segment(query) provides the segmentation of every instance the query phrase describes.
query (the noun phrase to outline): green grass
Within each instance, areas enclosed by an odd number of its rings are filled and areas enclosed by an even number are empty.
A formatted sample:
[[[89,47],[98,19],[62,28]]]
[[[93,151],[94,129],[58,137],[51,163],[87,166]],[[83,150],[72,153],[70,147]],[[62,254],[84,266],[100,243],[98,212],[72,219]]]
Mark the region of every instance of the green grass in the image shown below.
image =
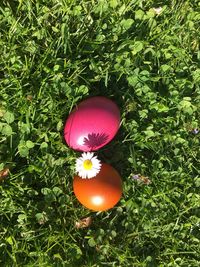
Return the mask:
[[[52,0],[2,0],[0,6],[0,169],[9,168],[10,172],[6,179],[0,178],[0,266],[34,266],[45,267],[56,266],[83,267],[114,266],[118,267],[169,266],[198,267],[200,260],[200,201],[199,134],[194,134],[193,129],[199,127],[200,93],[200,53],[199,49],[200,35],[200,1],[166,1],[92,0],[88,1]],[[123,179],[123,197],[116,207],[106,212],[94,213],[82,207],[75,198],[72,189],[75,159],[80,154],[67,147],[63,138],[63,127],[66,119],[73,106],[89,96],[102,95],[111,98],[119,105],[122,119],[119,132],[113,141],[98,152],[99,158],[113,165],[120,173]],[[76,229],[74,225],[77,220],[91,215],[94,221],[89,228]],[[132,174],[139,174],[150,177],[151,184],[147,185],[132,179]],[[158,15],[152,8],[162,7],[162,12]]]

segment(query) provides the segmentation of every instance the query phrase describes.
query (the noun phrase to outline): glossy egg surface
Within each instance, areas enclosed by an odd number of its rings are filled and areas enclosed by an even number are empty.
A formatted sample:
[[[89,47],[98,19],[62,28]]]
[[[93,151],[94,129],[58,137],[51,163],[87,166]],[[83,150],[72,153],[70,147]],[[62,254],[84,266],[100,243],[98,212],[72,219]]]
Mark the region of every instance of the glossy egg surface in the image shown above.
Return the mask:
[[[85,100],[78,104],[69,115],[65,125],[64,132],[64,137],[68,146],[75,150],[84,151],[84,152],[97,150],[105,145],[113,139],[117,132],[119,128],[120,122],[120,114],[118,106],[111,100],[105,97],[99,96],[95,97],[92,97]]]
[[[75,176],[73,182],[73,187],[74,193],[76,197],[83,206],[94,211],[104,211],[109,209],[115,206],[120,199],[122,194],[122,181],[120,176],[118,172],[110,165],[103,163],[100,171],[94,178],[88,179],[83,179],[78,176]]]

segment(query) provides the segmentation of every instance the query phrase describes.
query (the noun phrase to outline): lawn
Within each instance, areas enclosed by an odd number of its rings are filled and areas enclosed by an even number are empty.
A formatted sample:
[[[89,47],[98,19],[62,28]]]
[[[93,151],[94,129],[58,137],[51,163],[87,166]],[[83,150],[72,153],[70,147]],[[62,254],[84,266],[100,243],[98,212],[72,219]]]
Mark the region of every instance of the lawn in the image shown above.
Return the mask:
[[[198,0],[152,1],[130,0],[3,0],[0,3],[0,210],[0,266],[57,267],[144,267],[165,266],[198,267],[200,263],[200,151],[199,147],[200,83],[200,4]],[[115,167],[123,179],[123,194],[119,203],[113,208],[103,212],[94,212],[83,207],[76,199],[72,187],[76,158],[82,154],[73,150],[67,146],[63,136],[65,122],[74,106],[90,96],[104,96],[113,100],[120,107],[121,119],[120,128],[116,136],[109,144],[97,151],[98,159]],[[80,220],[88,217],[89,224],[85,225]]]

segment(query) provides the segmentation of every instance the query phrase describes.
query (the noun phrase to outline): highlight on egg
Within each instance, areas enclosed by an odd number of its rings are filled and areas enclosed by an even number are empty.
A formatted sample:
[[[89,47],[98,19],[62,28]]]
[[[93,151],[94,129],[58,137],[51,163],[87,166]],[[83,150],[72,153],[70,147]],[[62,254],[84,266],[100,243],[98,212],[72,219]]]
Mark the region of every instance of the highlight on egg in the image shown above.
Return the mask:
[[[83,101],[76,106],[69,115],[66,121],[64,129],[64,137],[68,146],[75,150],[87,152],[90,151],[95,151],[99,149],[104,146],[112,140],[116,134],[119,128],[120,124],[120,112],[118,106],[111,100],[105,97],[101,96],[97,96],[95,97],[91,97]]]
[[[122,194],[122,181],[120,176],[116,169],[114,169],[110,164],[102,163],[101,169],[99,173],[93,178],[89,179],[83,179],[77,175],[74,176],[73,185],[74,194],[80,203],[87,208],[94,211],[104,211],[114,207],[120,199]]]

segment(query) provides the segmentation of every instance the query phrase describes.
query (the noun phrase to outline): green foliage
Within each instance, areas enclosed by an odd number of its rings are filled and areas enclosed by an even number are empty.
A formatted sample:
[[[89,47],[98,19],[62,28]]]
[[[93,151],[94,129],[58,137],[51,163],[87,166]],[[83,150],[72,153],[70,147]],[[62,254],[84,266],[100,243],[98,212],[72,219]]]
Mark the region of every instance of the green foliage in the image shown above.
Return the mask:
[[[199,37],[200,6],[198,1],[134,1],[118,0],[82,1],[60,0],[12,1],[2,0],[0,6],[0,171],[8,167],[11,173],[4,179],[0,178],[0,266],[81,266],[85,267],[110,266],[125,267],[140,266],[199,266],[200,258],[199,240],[200,236],[199,157],[199,135],[192,130],[199,127],[200,94]],[[123,177],[124,193],[120,202],[114,209],[101,213],[90,213],[77,202],[72,191],[72,178],[74,174],[74,164],[77,153],[68,148],[63,139],[63,127],[68,114],[79,101],[93,95],[104,95],[114,100],[121,109],[121,127],[117,136],[110,144],[98,152],[100,158],[116,167]],[[75,221],[89,215],[93,216],[93,223],[89,228],[75,229]],[[132,179],[133,174],[148,176],[151,183],[147,184]]]

